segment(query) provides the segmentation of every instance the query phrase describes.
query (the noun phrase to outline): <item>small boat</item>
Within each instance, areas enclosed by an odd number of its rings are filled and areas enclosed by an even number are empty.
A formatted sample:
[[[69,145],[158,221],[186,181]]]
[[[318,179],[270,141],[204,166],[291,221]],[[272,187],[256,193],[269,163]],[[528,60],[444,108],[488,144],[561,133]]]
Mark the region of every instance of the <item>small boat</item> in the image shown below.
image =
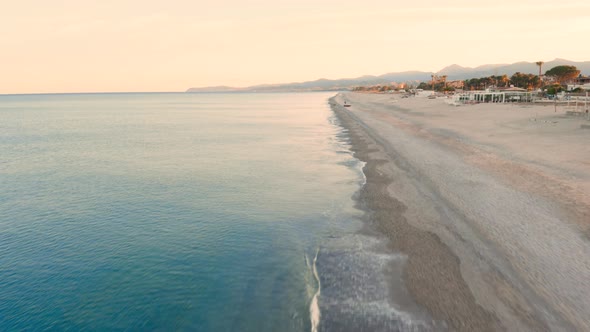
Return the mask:
[[[345,107],[349,107],[352,106],[345,101],[343,106]]]

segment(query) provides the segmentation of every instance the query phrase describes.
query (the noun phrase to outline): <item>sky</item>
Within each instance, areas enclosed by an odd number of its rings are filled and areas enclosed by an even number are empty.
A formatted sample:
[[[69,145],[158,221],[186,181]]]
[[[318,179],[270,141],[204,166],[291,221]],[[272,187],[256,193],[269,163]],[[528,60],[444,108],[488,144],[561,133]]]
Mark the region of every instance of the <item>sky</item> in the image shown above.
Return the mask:
[[[491,1],[456,1],[424,0],[420,1],[276,0],[169,0],[165,1],[143,0],[51,0],[0,0],[0,93],[183,91],[191,87],[226,85],[239,87],[265,83],[284,83],[329,78],[333,79],[411,70],[437,71],[450,64],[473,67],[478,65],[524,61],[548,61],[559,58],[577,61],[590,61],[590,1],[501,0]]]

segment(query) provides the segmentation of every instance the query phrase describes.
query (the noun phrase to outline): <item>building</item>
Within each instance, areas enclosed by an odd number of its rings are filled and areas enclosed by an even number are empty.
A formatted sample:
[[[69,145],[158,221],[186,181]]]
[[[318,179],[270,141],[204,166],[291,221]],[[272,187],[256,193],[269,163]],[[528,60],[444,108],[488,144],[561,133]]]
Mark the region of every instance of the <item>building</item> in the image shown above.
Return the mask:
[[[536,93],[534,92],[530,92],[525,89],[514,87],[502,87],[500,88],[495,87],[482,91],[467,91],[462,93],[456,94],[451,104],[457,105],[460,104],[485,103],[496,103],[519,102],[532,102]]]
[[[590,77],[588,76],[584,76],[580,75],[580,76],[574,79],[572,83],[567,85],[567,90],[570,91],[580,88],[587,91],[590,91]]]
[[[490,88],[490,91],[495,92],[526,92],[527,90],[527,89],[511,86],[509,87],[494,87]]]

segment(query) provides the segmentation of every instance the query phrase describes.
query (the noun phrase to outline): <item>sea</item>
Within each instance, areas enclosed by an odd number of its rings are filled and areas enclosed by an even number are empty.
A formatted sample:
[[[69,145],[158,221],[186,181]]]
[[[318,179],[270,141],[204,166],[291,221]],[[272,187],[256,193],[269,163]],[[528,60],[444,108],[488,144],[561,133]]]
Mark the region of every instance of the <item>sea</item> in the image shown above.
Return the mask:
[[[399,330],[423,324],[389,299],[388,288],[391,262],[404,261],[403,255],[385,252],[379,239],[359,234],[365,213],[357,208],[355,198],[365,181],[362,162],[354,158],[346,130],[341,127],[327,100],[335,93],[262,93],[254,94],[122,93],[100,94],[0,95],[0,331],[90,330],[171,331],[322,331],[370,328],[375,321],[382,330]]]

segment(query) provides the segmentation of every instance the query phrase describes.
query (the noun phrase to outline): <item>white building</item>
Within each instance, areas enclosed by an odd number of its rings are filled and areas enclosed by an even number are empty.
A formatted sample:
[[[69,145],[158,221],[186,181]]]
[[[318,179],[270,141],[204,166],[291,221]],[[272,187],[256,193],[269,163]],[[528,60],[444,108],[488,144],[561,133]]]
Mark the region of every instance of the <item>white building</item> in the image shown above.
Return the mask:
[[[567,90],[570,91],[580,88],[587,91],[590,91],[590,77],[586,76],[578,76],[573,82],[573,84],[568,84],[567,86]]]

